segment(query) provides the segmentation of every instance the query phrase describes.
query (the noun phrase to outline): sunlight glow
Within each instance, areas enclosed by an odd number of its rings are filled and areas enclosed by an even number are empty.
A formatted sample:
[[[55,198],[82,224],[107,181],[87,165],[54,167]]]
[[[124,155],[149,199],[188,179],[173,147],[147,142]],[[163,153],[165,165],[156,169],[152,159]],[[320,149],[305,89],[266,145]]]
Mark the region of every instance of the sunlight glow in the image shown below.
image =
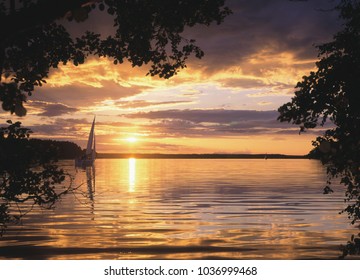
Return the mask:
[[[130,137],[126,138],[126,141],[132,143],[134,143],[138,141],[138,139],[134,137]]]

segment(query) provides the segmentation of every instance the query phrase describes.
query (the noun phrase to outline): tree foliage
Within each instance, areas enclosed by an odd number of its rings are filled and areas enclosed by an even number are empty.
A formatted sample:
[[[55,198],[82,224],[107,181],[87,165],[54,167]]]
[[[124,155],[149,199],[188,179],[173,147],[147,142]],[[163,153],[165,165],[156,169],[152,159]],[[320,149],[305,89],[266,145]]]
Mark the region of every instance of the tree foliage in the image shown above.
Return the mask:
[[[64,0],[60,1],[38,0],[0,0],[0,79],[0,99],[4,110],[22,116],[27,114],[23,104],[36,88],[46,82],[50,69],[69,62],[75,65],[83,64],[89,56],[106,57],[113,60],[114,64],[120,64],[127,60],[134,67],[149,64],[149,75],[169,78],[186,66],[185,62],[192,53],[198,58],[203,57],[204,53],[195,43],[193,39],[188,40],[181,35],[186,27],[192,27],[197,24],[209,25],[213,22],[220,24],[231,11],[223,5],[225,0],[109,0]],[[86,31],[82,36],[74,38],[70,35],[71,24],[62,24],[67,21],[74,23],[86,21],[90,14],[101,12],[112,18],[115,30],[114,34],[105,38],[91,30]]]
[[[334,36],[333,41],[318,46],[319,59],[316,64],[317,70],[304,77],[297,85],[295,95],[290,102],[285,104],[278,109],[280,113],[279,120],[291,122],[300,126],[302,132],[328,122],[332,123],[332,128],[327,130],[323,136],[318,136],[312,145],[316,148],[311,154],[316,154],[327,168],[328,182],[324,189],[325,193],[332,192],[331,183],[334,178],[339,178],[342,184],[346,185],[346,200],[348,204],[345,210],[353,224],[360,219],[360,109],[360,32],[360,0],[342,0],[336,9],[339,11],[340,17],[344,21],[343,29]]]
[[[8,121],[9,126],[4,128],[0,128],[0,235],[6,227],[7,223],[18,220],[36,205],[45,208],[52,208],[55,202],[60,199],[62,195],[72,190],[71,183],[67,186],[61,185],[65,182],[66,173],[56,165],[56,147],[49,145],[40,150],[31,145],[29,139],[31,132],[29,129],[21,127],[21,123]]]
[[[80,157],[85,151],[82,150],[81,147],[74,143],[69,141],[59,141],[46,139],[36,139],[32,138],[34,139],[29,139],[28,144],[30,146],[35,150],[37,151],[41,151],[51,149],[53,149],[55,153],[54,154],[57,159],[74,159]]]

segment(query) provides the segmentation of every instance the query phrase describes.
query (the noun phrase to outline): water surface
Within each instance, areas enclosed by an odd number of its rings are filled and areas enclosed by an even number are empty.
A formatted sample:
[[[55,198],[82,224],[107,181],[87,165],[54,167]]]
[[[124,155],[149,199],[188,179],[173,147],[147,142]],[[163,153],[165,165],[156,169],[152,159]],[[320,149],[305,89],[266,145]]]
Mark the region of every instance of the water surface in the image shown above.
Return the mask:
[[[343,207],[343,191],[338,191],[331,195],[322,195],[322,189],[326,178],[324,170],[318,161],[299,159],[159,159],[98,159],[94,169],[76,170],[72,161],[62,161],[61,165],[74,175],[74,185],[81,185],[76,195],[68,195],[59,202],[54,210],[43,210],[35,209],[24,218],[21,225],[12,225],[0,240],[0,258],[41,259],[239,259],[328,259],[340,256],[339,245],[344,244],[355,231],[345,216],[337,214]]]

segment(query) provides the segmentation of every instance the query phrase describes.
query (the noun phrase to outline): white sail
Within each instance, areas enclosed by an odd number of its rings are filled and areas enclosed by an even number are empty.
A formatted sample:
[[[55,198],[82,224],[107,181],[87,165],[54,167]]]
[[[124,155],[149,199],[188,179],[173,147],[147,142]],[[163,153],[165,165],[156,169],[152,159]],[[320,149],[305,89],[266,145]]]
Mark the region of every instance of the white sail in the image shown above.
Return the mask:
[[[96,156],[96,151],[95,144],[96,146],[95,139],[95,134],[94,130],[95,126],[95,116],[94,118],[89,135],[86,151],[86,154],[76,159],[75,160],[75,165],[83,168],[88,166],[92,166],[94,163]]]
[[[94,136],[95,116],[91,127],[91,128],[88,140],[86,152],[86,155],[92,155],[93,153]]]

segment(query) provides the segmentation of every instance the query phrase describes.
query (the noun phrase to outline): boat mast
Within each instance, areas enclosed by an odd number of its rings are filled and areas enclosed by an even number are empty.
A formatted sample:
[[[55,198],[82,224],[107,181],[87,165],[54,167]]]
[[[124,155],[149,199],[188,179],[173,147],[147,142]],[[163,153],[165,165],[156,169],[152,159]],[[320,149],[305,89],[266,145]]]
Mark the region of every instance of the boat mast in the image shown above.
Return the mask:
[[[95,135],[95,131],[93,134],[93,142],[92,157],[93,162],[94,161],[96,156],[96,146]]]

